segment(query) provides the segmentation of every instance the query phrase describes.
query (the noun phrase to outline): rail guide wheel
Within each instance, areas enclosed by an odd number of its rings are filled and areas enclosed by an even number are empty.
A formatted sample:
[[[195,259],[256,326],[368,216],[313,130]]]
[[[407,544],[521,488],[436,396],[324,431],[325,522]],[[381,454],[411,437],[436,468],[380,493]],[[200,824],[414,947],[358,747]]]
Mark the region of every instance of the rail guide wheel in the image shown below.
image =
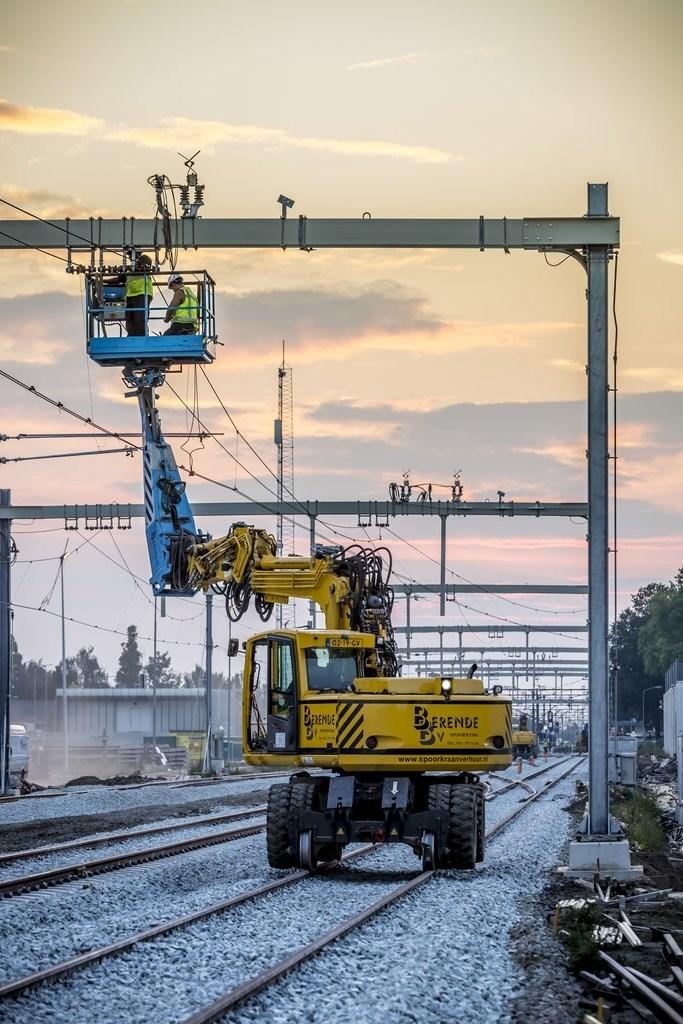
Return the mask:
[[[421,843],[422,855],[422,867],[423,871],[430,871],[435,870],[436,864],[436,840],[433,832],[428,831],[423,834]]]
[[[304,830],[299,834],[298,853],[300,867],[306,870],[314,871],[317,866],[317,858],[315,854],[313,838],[313,832],[310,830]]]

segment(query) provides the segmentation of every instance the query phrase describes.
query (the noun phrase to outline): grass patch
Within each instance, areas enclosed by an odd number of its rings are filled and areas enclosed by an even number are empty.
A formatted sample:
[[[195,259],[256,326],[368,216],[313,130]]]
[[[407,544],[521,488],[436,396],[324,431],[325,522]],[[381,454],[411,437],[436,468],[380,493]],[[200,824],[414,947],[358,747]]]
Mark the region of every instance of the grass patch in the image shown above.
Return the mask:
[[[629,840],[641,850],[655,852],[665,851],[666,845],[666,836],[660,822],[660,815],[654,798],[647,792],[641,789],[635,789],[634,791],[622,790],[612,806],[612,811],[622,823]]]
[[[562,909],[559,924],[558,933],[567,950],[571,969],[577,971],[589,967],[594,959],[599,946],[595,936],[595,930],[602,918],[602,910],[594,903],[589,903],[578,909]]]

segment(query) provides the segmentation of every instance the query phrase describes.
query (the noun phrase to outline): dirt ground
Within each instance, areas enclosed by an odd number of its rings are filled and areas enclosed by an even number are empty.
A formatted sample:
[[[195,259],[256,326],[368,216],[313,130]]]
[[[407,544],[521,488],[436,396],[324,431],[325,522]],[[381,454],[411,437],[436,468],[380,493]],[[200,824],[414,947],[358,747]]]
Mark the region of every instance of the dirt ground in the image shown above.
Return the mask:
[[[8,825],[2,828],[0,836],[0,851],[9,852],[76,839],[94,834],[147,825],[163,819],[179,819],[200,814],[220,813],[236,806],[256,806],[264,802],[264,792],[240,794],[209,798],[179,805],[170,802],[165,804],[134,808],[102,814],[97,814]]]

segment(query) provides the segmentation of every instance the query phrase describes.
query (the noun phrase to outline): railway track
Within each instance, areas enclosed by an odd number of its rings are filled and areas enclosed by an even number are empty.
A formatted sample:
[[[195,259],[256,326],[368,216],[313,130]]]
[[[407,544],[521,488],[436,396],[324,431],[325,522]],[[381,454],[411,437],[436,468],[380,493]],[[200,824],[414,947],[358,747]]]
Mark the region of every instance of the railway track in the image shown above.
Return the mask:
[[[263,824],[242,830],[232,830],[178,842],[76,863],[33,873],[0,882],[0,899],[69,881],[75,878],[83,878],[190,851],[221,842],[256,834],[264,829]],[[120,831],[101,836],[75,840],[0,855],[0,865],[86,848],[145,838],[154,835],[252,818],[264,815],[267,808],[265,804],[249,810],[203,817],[156,827]],[[530,787],[530,782],[566,762],[570,757],[541,767],[525,779],[499,779],[504,785],[487,793],[487,802],[494,800],[516,786]],[[282,777],[282,773],[273,773],[272,777]]]
[[[265,814],[266,803],[249,810],[200,817],[169,824],[121,831],[82,839],[71,840],[60,843],[0,854],[0,867],[5,864],[78,849],[112,844],[159,834],[239,820]]]
[[[252,903],[267,895],[294,885],[310,877],[310,872],[300,870],[270,881],[239,895],[136,933],[129,937],[50,966],[0,986],[0,1000],[16,998],[47,981],[66,978],[82,968],[129,951],[137,946],[241,906]],[[184,1024],[198,1024],[219,1019],[227,1010],[259,992],[342,937],[396,903],[409,893],[425,885],[437,874],[433,871],[422,871],[396,887],[361,911],[351,915],[311,942],[293,951],[246,982],[232,988],[210,1004],[188,1017]],[[487,831],[488,841],[498,835],[522,814],[533,803],[542,797],[578,767],[584,759],[568,758],[569,766],[562,762],[546,766],[535,774],[540,775],[558,767],[563,768],[560,774],[548,781]],[[343,862],[347,864],[379,848],[368,844],[343,856]],[[324,868],[318,873],[324,873],[330,869]]]
[[[162,845],[85,861],[30,874],[0,882],[0,898],[7,898],[38,889],[56,885],[79,878],[88,878],[95,875],[190,852],[207,847],[236,840],[257,834],[265,829],[265,822],[254,825],[246,825],[240,828],[211,833]],[[237,818],[249,817],[260,812],[249,811],[235,814]]]
[[[246,781],[286,777],[290,774],[288,770],[277,772],[259,772],[236,774],[223,777],[208,779],[203,778],[179,780],[151,780],[126,784],[118,786],[107,786],[103,781],[102,786],[111,792],[123,792],[151,787],[177,789],[192,787],[200,788],[241,782]],[[0,804],[16,802],[22,802],[72,796],[82,796],[84,792],[94,792],[98,786],[40,791],[23,795],[0,796]]]

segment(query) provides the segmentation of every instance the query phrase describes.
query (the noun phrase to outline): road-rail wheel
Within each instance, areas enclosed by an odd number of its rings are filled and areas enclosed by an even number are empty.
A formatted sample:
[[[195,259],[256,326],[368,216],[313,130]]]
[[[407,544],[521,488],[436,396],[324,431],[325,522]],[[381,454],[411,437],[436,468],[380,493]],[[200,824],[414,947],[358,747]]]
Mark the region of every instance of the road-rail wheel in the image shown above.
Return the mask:
[[[291,788],[289,784],[275,784],[270,787],[267,805],[266,837],[268,862],[271,867],[283,869],[295,867],[295,860],[290,847],[288,823],[289,819]]]
[[[436,840],[433,832],[427,831],[422,835],[421,846],[422,856],[421,854],[422,871],[430,871],[435,869],[436,865]]]
[[[290,800],[289,804],[290,814],[306,810],[315,809],[318,802],[318,788],[314,782],[299,782],[290,786]],[[318,859],[311,830],[300,830],[297,847],[297,861],[296,866],[313,871],[317,867]]]

